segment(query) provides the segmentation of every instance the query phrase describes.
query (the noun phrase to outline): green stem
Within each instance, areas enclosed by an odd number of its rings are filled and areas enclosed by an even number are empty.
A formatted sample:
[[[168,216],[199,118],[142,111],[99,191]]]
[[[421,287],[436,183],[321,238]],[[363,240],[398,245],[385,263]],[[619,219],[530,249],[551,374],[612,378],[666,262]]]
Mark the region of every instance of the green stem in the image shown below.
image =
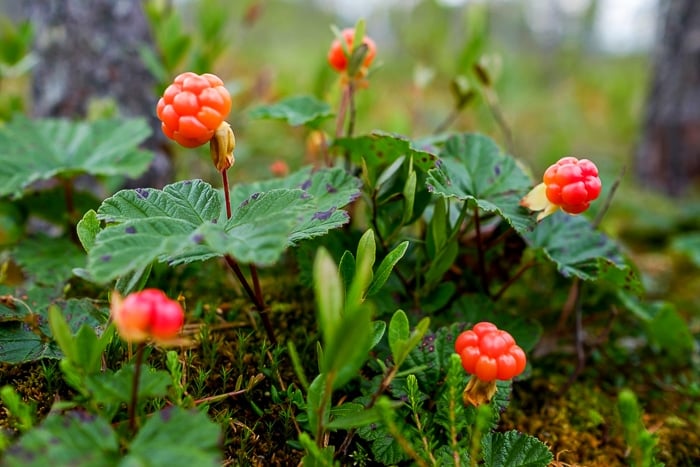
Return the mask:
[[[351,80],[348,84],[347,88],[349,105],[349,120],[347,129],[346,133],[346,137],[352,137],[354,133],[355,124],[356,120],[356,108],[354,98],[355,94],[355,90],[354,81]]]
[[[135,364],[134,377],[132,385],[131,398],[128,410],[129,426],[133,436],[136,432],[136,408],[138,404],[138,388],[145,345],[144,342],[138,344],[135,357]]]
[[[338,112],[336,120],[336,124],[335,137],[339,138],[343,136],[343,129],[346,115],[350,98],[349,91],[349,87],[345,86],[342,90],[341,100],[339,105]]]

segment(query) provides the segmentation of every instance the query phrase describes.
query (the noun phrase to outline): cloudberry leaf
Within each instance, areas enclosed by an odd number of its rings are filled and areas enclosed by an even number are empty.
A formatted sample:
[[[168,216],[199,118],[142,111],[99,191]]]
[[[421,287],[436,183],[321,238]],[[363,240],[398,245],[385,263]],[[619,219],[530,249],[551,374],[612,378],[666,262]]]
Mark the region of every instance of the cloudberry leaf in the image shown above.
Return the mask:
[[[287,98],[273,104],[260,106],[253,109],[249,112],[249,117],[253,119],[272,119],[285,121],[292,126],[306,125],[313,128],[318,127],[322,121],[333,115],[331,108],[328,104],[311,96],[302,95]]]
[[[117,435],[107,420],[83,411],[76,410],[63,414],[59,412],[52,413],[36,428],[23,435],[18,442],[7,450],[3,460],[4,465],[17,466],[67,465],[105,467],[116,465],[119,459],[119,443]]]
[[[138,149],[138,145],[152,132],[144,119],[106,119],[89,122],[85,121],[75,122],[63,119],[52,119],[32,120],[18,115],[5,126],[0,127],[0,196],[11,195],[18,199],[24,190],[36,181],[50,179],[56,176],[72,176],[77,174],[138,176],[147,169],[153,156],[152,153]]]
[[[491,139],[484,135],[465,133],[450,137],[439,154],[440,160],[439,167],[429,170],[426,182],[430,191],[445,198],[454,198],[464,201],[472,201],[483,211],[501,216],[521,235],[533,229],[535,221],[528,211],[520,206],[520,200],[531,188],[532,182],[519,166],[516,160],[503,152]]]
[[[414,142],[403,136],[374,130],[371,134],[348,138],[341,138],[334,141],[334,146],[348,152],[353,162],[361,166],[363,158],[372,174],[369,179],[376,179],[377,167],[389,165],[401,156],[412,157],[413,165],[425,173],[436,165],[437,156],[426,149],[417,147]]]
[[[129,446],[129,451],[123,461],[123,465],[182,465],[215,466],[221,464],[222,456],[219,447],[221,432],[220,427],[208,418],[205,412],[193,409],[189,410],[178,407],[168,407],[150,416]]]
[[[553,459],[553,455],[546,445],[536,438],[513,430],[503,433],[490,432],[482,439],[482,445],[484,464],[487,467],[546,467]]]
[[[296,173],[285,179],[239,186],[231,193],[232,217],[227,220],[224,206],[223,193],[202,180],[181,181],[167,186],[162,190],[150,189],[123,190],[104,201],[96,213],[108,225],[96,235],[94,245],[88,255],[87,271],[95,282],[104,283],[123,275],[141,270],[154,261],[163,262],[173,265],[206,260],[217,256],[232,255],[241,262],[268,265],[275,263],[287,247],[301,240],[321,235],[346,223],[350,217],[341,208],[359,195],[359,181],[339,169],[323,170],[311,174],[309,168]]]
[[[21,301],[16,300],[17,292],[7,287],[0,287],[0,293],[6,297],[0,304],[0,362],[11,363],[18,363],[46,358],[62,358],[62,352],[53,340],[48,319],[48,308],[53,305],[58,307],[62,312],[72,333],[76,334],[83,324],[101,331],[104,327],[109,311],[107,307],[90,299],[72,299],[66,300],[55,298],[61,293],[61,289],[34,287],[22,293]]]
[[[574,276],[587,281],[603,280],[616,286],[637,293],[641,292],[642,287],[639,277],[626,261],[618,244],[601,232],[597,231],[586,217],[567,215],[561,212],[557,212],[542,220],[534,231],[527,234],[524,237],[528,245],[555,263],[560,273],[566,277]]]

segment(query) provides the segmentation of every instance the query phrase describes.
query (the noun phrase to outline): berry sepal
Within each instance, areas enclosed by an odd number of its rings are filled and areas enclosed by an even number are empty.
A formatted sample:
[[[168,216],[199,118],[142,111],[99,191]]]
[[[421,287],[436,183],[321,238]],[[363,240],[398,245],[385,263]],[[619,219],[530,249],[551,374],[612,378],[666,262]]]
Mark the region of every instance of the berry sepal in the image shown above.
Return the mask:
[[[230,125],[225,121],[220,124],[210,142],[210,152],[212,160],[217,170],[221,172],[228,169],[234,164],[235,160],[233,153],[236,144],[235,137]]]
[[[463,392],[463,401],[465,406],[471,405],[477,407],[483,404],[488,404],[497,392],[497,387],[496,380],[487,381],[483,381],[475,375],[472,375],[469,380],[465,389]]]
[[[520,205],[532,211],[540,211],[536,218],[538,222],[557,211],[559,206],[549,201],[546,194],[547,187],[546,187],[545,183],[540,183],[533,188],[530,192],[521,199]]]
[[[543,176],[543,182],[535,187],[521,200],[520,204],[534,211],[541,211],[536,218],[540,221],[560,208],[566,213],[574,215],[582,213],[588,209],[592,201],[599,197],[602,187],[596,165],[591,160],[568,156],[562,158],[556,163],[548,167]]]

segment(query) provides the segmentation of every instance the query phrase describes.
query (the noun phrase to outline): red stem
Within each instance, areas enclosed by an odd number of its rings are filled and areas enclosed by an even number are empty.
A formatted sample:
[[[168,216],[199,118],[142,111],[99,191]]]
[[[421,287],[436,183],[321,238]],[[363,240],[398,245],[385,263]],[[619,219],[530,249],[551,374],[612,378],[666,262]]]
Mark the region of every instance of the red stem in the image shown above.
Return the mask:
[[[232,215],[231,209],[230,196],[229,186],[227,174],[227,169],[223,169],[221,172],[225,201],[226,211],[227,215],[227,219],[230,219]]]
[[[272,345],[276,345],[277,342],[275,337],[273,328],[268,315],[266,309],[256,266],[250,263],[250,268],[253,285],[253,289],[243,274],[236,260],[230,255],[225,255],[225,260],[234,273],[248,295],[253,302],[261,318],[269,339]],[[223,188],[224,190],[227,219],[230,219],[232,215],[231,209],[229,183],[228,184],[227,169],[221,170]]]

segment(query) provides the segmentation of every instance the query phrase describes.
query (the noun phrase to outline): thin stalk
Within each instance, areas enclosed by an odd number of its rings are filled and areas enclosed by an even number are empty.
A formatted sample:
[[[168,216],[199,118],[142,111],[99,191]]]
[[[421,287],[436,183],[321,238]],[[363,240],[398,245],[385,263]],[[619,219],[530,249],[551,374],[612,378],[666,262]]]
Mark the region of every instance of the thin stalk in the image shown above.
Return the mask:
[[[584,334],[582,320],[581,282],[577,276],[574,280],[570,294],[574,296],[574,302],[573,307],[575,314],[575,346],[577,358],[577,362],[576,367],[571,375],[559,392],[560,396],[564,395],[573,384],[583,370],[585,366]]]
[[[401,431],[393,421],[394,420],[387,420],[387,429],[394,439],[401,447],[408,456],[420,467],[427,467],[428,465],[426,461],[417,453],[411,444]]]
[[[259,301],[254,291],[243,274],[235,258],[229,255],[225,255],[224,258],[229,267],[230,267],[243,287],[246,293],[254,304],[261,318],[269,339],[272,345],[276,345],[277,343],[273,328],[266,311],[263,302]]]
[[[354,81],[350,80],[347,87],[349,106],[349,120],[347,129],[346,133],[346,137],[352,137],[354,133],[355,124],[356,120],[356,108],[354,99],[355,93],[355,88]]]
[[[343,131],[345,120],[346,115],[350,99],[349,86],[344,86],[342,90],[341,98],[339,106],[336,120],[336,124],[335,137],[340,139],[343,135]]]
[[[239,281],[250,298],[253,302],[260,316],[271,344],[276,345],[277,341],[274,334],[274,331],[267,312],[262,291],[256,266],[252,264],[249,266],[253,283],[252,289],[236,260],[230,255],[225,255],[225,261],[233,271]],[[230,196],[230,189],[227,174],[227,168],[221,171],[223,189],[224,189],[226,213],[229,220],[232,215]]]
[[[365,408],[368,409],[372,408],[376,403],[378,399],[388,388],[391,382],[397,374],[398,370],[398,367],[394,366],[383,378],[377,390],[373,394]],[[348,448],[354,436],[356,431],[355,429],[350,429],[346,435],[337,452],[339,454],[346,454]]]
[[[138,344],[135,357],[135,364],[134,377],[132,385],[131,398],[128,410],[129,426],[132,434],[136,434],[136,409],[138,402],[138,388],[145,344],[143,342]]]
[[[443,121],[439,123],[433,131],[433,134],[437,135],[447,130],[457,119],[461,113],[462,109],[455,107],[446,117]]]
[[[490,110],[497,124],[503,133],[506,143],[507,148],[510,154],[515,154],[515,145],[512,131],[509,126],[501,109],[496,93],[490,87],[486,87],[484,94]]]
[[[223,189],[224,191],[227,219],[230,219],[232,215],[231,209],[230,194],[228,178],[227,173],[227,168],[221,171]]]
[[[613,198],[626,172],[627,167],[624,164],[618,176],[613,183],[609,192],[602,207],[593,221],[591,225],[595,228],[598,228],[604,216],[607,212],[611,204]]]
[[[499,300],[508,288],[514,284],[525,272],[536,264],[535,259],[523,265],[513,276],[512,276],[504,283],[498,291],[493,297],[494,301]]]

